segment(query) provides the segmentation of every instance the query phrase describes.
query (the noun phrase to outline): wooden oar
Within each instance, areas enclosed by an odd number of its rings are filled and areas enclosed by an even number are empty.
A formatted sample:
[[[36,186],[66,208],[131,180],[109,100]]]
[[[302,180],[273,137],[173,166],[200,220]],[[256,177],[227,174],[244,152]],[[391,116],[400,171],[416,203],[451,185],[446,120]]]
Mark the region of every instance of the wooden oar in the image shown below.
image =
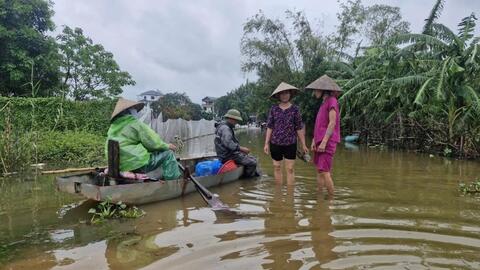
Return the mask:
[[[200,194],[204,200],[214,211],[221,210],[229,210],[229,207],[220,200],[218,195],[212,193],[206,188],[202,185],[191,175],[189,171],[184,168],[180,163],[178,163],[179,167],[186,177],[193,182],[196,188],[196,189]]]

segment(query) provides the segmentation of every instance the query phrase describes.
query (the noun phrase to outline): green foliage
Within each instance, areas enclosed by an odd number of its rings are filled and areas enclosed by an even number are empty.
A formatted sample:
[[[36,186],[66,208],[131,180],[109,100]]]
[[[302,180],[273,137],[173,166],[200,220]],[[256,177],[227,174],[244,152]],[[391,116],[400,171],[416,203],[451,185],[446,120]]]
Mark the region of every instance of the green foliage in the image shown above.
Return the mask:
[[[428,151],[446,154],[443,149],[448,149],[448,156],[480,157],[480,37],[474,37],[477,18],[473,13],[461,20],[457,33],[437,22],[445,1],[437,1],[427,19],[422,33],[409,33],[409,23],[402,20],[399,8],[383,5],[363,6],[360,0],[343,2],[338,16],[340,23],[334,36],[324,37],[312,29],[304,14],[287,11],[286,20],[270,19],[260,12],[245,23],[241,47],[243,57],[243,69],[248,72],[256,72],[258,81],[243,85],[217,100],[216,106],[220,115],[230,108],[240,108],[248,114],[256,114],[260,120],[264,120],[273,101],[267,98],[280,82],[284,81],[301,88],[326,73],[336,80],[344,90],[340,100],[343,133],[360,132],[364,138],[370,138],[377,144],[396,144],[400,146],[412,146]],[[313,124],[319,104],[308,92],[297,96],[294,102],[302,108],[303,117],[309,127]],[[354,57],[347,54],[355,40],[367,40],[368,47],[357,46]]]
[[[77,132],[71,131],[48,131],[22,132],[17,131],[8,137],[4,133],[0,142],[0,171],[4,173],[22,171],[29,168],[30,164],[43,162],[52,163],[60,163],[64,164],[73,163],[76,165],[94,166],[100,166],[106,164],[104,149],[106,137],[101,136],[82,131]]]
[[[31,133],[25,133],[16,129],[12,125],[11,119],[12,114],[10,106],[6,105],[1,110],[4,114],[4,125],[0,140],[0,171],[3,173],[7,173],[15,171],[19,169],[23,169],[28,166],[31,159],[33,147],[32,142]]]
[[[337,27],[337,32],[332,41],[336,44],[337,50],[339,53],[343,53],[345,49],[349,48],[353,42],[353,38],[356,34],[360,32],[361,25],[365,22],[365,13],[363,5],[361,4],[361,0],[349,0],[345,3],[341,3],[340,6],[341,12],[337,14],[337,18],[340,23]]]
[[[432,9],[429,15],[425,20],[425,24],[423,30],[423,34],[430,34],[432,30],[432,27],[433,25],[440,16],[442,11],[443,11],[445,0],[437,0]]]
[[[112,201],[109,197],[107,200],[102,202],[98,204],[96,208],[90,208],[88,213],[92,214],[91,223],[94,224],[100,224],[104,222],[108,219],[131,218],[138,218],[144,215],[145,213],[144,211],[134,206],[129,208],[124,202],[112,203]]]
[[[64,100],[60,98],[10,98],[0,97],[0,109],[8,104],[11,113],[10,114],[12,126],[17,130],[22,131],[37,130],[52,130],[63,131],[67,130],[78,131],[87,131],[96,134],[105,135],[109,127],[110,121],[110,116],[115,104],[116,100],[88,101],[78,101]],[[0,111],[0,131],[4,129],[5,121],[5,110]]]
[[[201,114],[201,118],[208,120],[214,120],[215,117],[214,113],[210,113],[202,111]]]
[[[30,167],[31,163],[46,162],[76,163],[78,165],[101,165],[105,164],[104,150],[105,136],[109,126],[110,115],[114,105],[114,100],[80,102],[63,100],[59,98],[6,98],[0,97],[0,171],[5,173],[23,170]]]
[[[409,30],[409,23],[405,21],[402,21],[402,17],[400,12],[400,8],[386,5],[375,5],[366,8],[366,15],[364,30],[366,34],[372,45],[378,45],[383,44],[384,40],[396,35],[403,33],[407,33]]]
[[[444,156],[449,157],[453,156],[452,155],[452,149],[451,149],[448,147],[446,147],[443,152],[444,154]]]
[[[235,109],[239,110],[242,115],[242,118],[246,120],[252,115],[258,115],[258,113],[263,111],[268,110],[268,105],[270,104],[268,98],[261,97],[261,99],[259,99],[261,89],[257,88],[255,84],[247,83],[234,90],[230,92],[226,95],[216,100],[215,107],[217,111],[219,116],[225,115],[229,109]]]
[[[162,113],[164,121],[171,119],[176,119],[181,118],[187,120],[200,120],[202,117],[202,109],[200,105],[192,102],[186,93],[181,93],[175,92],[166,94],[160,99],[152,104],[152,108],[155,114]]]
[[[0,96],[32,96],[53,96],[70,97],[76,100],[83,100],[97,98],[113,97],[121,93],[123,86],[136,84],[129,73],[121,70],[114,59],[113,54],[105,50],[102,45],[94,44],[91,39],[84,35],[82,29],[65,26],[61,34],[56,39],[46,34],[56,29],[51,19],[54,13],[52,6],[54,2],[47,0],[1,0],[0,8]],[[28,82],[36,81],[39,91],[34,95]]]
[[[459,183],[459,191],[465,195],[468,194],[476,194],[480,193],[480,179],[476,180],[469,183]]]
[[[61,34],[57,37],[61,60],[60,69],[62,73],[62,82],[63,96],[69,96],[76,100],[84,100],[94,98],[114,97],[122,92],[122,87],[128,85],[134,85],[135,83],[128,72],[121,71],[112,54],[104,49],[102,45],[94,44],[92,40],[84,35],[82,29],[78,28],[72,29],[66,25]]]
[[[104,149],[105,145],[106,137],[83,131],[65,131],[61,132],[55,131],[38,132],[38,138],[36,143],[37,147],[38,159],[40,161],[55,161],[67,163],[74,163],[80,165],[86,165],[90,166],[95,165],[101,165],[106,164]]]
[[[58,58],[55,40],[47,35],[47,32],[54,30],[54,24],[51,19],[53,15],[52,2],[43,0],[33,0],[29,1],[13,0],[0,1],[0,95],[30,96],[30,89],[25,83],[30,81],[31,69],[32,64],[35,63],[35,67],[34,72],[36,81],[42,81],[42,90],[37,94],[40,96],[46,96],[54,94],[53,90],[58,84]]]

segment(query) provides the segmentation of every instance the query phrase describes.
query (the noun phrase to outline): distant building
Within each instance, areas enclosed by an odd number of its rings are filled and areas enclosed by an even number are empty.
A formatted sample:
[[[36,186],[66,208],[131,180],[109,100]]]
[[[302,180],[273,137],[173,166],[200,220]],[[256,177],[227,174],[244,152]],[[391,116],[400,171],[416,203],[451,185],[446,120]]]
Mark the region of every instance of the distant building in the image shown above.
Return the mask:
[[[202,99],[202,107],[203,111],[207,112],[208,113],[215,113],[215,101],[218,99],[214,97],[208,97],[208,96]]]
[[[147,105],[149,105],[154,102],[157,101],[164,96],[162,92],[158,90],[151,90],[142,93],[137,96],[138,97],[138,101],[145,103]]]

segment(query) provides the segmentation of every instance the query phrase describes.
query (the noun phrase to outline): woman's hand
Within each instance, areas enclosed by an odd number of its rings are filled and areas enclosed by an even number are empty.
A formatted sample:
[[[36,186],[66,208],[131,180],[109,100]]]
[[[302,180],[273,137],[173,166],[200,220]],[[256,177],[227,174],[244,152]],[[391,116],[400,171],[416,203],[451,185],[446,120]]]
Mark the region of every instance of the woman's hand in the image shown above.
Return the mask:
[[[312,152],[316,152],[316,147],[315,140],[312,140],[311,146],[311,150]]]
[[[263,149],[265,154],[268,155],[270,154],[270,149],[269,144],[265,144],[264,149]]]
[[[327,143],[327,142],[322,140],[322,141],[317,149],[317,152],[325,152],[326,147]]]
[[[177,148],[178,147],[173,144],[169,144],[169,148],[170,150],[175,151]]]
[[[306,145],[305,143],[302,147],[303,149],[303,151],[305,154],[309,152],[309,150],[307,146]]]

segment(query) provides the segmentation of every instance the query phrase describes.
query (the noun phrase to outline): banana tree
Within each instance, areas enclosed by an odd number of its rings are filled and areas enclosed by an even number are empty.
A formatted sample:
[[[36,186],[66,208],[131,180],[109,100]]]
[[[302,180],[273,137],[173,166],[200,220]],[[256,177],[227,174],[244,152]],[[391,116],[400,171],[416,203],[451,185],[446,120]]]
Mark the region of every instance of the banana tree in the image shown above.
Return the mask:
[[[414,102],[418,107],[431,106],[436,106],[447,121],[449,143],[453,143],[456,137],[470,127],[464,123],[478,123],[478,119],[469,119],[472,121],[462,121],[479,112],[480,108],[479,88],[478,90],[480,71],[480,52],[479,44],[480,38],[474,36],[477,17],[472,13],[469,17],[464,17],[459,25],[458,35],[442,24],[432,23],[427,34],[406,34],[393,37],[391,42],[396,45],[407,45],[400,50],[398,54],[399,59],[405,59],[414,60],[419,68],[418,73],[424,75],[423,81],[414,98]]]

